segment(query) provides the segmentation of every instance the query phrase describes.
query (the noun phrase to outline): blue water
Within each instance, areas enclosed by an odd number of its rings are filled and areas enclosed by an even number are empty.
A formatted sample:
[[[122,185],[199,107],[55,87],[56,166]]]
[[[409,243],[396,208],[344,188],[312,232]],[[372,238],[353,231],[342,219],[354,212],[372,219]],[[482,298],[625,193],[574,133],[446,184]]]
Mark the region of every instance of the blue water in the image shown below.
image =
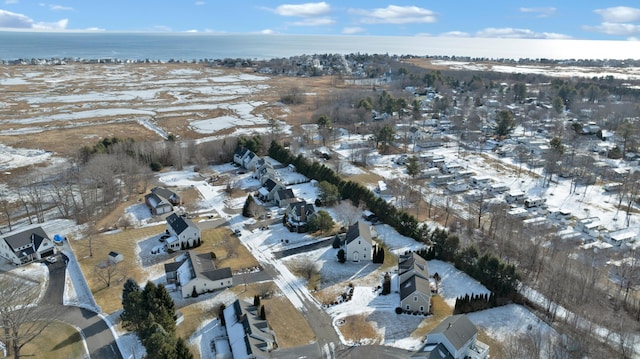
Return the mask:
[[[287,57],[305,54],[334,53],[354,53],[429,56],[453,56],[518,59],[640,59],[640,42],[621,41],[516,39],[453,38],[435,37],[330,36],[320,35],[241,35],[194,33],[53,33],[0,31],[0,60],[64,58],[139,60],[147,59],[167,61],[171,59],[178,60],[191,60],[233,58],[260,59]]]

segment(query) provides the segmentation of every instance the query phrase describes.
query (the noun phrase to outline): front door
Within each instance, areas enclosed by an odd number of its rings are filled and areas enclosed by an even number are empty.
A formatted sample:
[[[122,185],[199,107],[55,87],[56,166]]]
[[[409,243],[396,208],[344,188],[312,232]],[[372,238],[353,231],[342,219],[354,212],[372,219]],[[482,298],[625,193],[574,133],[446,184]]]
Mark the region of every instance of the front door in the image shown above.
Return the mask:
[[[353,254],[353,259],[351,259],[355,262],[358,262],[359,260],[359,254],[356,250]]]

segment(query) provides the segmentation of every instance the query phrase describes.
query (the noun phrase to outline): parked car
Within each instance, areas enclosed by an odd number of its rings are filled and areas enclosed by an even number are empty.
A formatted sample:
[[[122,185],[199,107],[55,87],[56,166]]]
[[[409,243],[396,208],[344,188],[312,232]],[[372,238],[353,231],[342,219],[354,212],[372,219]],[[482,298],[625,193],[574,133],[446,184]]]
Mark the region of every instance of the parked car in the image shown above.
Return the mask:
[[[57,260],[57,258],[53,256],[49,256],[51,257],[47,257],[46,260],[47,262],[51,263],[55,263]]]

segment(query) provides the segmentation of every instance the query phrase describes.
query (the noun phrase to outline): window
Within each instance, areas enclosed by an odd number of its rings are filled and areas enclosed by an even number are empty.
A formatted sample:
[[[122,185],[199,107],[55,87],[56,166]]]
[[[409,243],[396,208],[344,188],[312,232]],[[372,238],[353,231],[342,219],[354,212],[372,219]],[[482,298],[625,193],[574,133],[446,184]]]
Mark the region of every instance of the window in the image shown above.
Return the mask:
[[[416,296],[414,296],[413,300],[414,298],[414,302],[417,302],[418,301],[418,297]]]
[[[406,305],[406,310],[410,310],[410,305]]]
[[[358,244],[361,244],[361,241],[359,239]]]
[[[224,284],[224,282],[221,282],[221,286],[225,285]]]
[[[424,306],[420,306],[420,312],[424,312]]]

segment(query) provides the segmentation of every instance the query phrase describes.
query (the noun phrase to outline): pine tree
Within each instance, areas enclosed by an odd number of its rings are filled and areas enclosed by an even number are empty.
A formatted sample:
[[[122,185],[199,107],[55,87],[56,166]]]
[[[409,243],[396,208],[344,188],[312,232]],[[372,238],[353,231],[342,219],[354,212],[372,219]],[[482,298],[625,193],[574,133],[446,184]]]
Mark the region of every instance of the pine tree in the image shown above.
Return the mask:
[[[260,297],[259,295],[255,295],[254,298],[253,304],[255,307],[259,307],[260,305]]]
[[[136,281],[130,278],[128,278],[123,287],[122,300],[123,306],[127,299],[129,294],[133,292],[140,292],[141,288],[140,287]]]
[[[183,338],[179,337],[176,342],[175,353],[175,359],[193,359],[194,357],[192,353],[190,351]]]
[[[341,247],[341,241],[339,235],[336,235],[332,243],[332,247],[335,249],[337,249]]]
[[[255,205],[255,201],[252,195],[250,193],[247,197],[247,198],[243,207],[242,214],[245,217],[250,218],[254,217],[253,208]]]
[[[191,295],[192,298],[194,298],[198,297],[198,293],[196,289],[196,286],[194,285]]]
[[[225,304],[221,304],[218,311],[218,317],[220,321],[220,325],[222,326],[226,326],[226,321],[224,317],[224,309],[226,308]]]
[[[264,305],[263,304],[260,308],[260,319],[265,320],[266,320],[266,314]]]
[[[344,249],[340,249],[337,254],[337,256],[339,263],[345,263],[346,261],[346,255]]]
[[[391,291],[391,278],[388,272],[386,274],[385,272],[382,289],[381,295],[386,295],[390,293]]]

